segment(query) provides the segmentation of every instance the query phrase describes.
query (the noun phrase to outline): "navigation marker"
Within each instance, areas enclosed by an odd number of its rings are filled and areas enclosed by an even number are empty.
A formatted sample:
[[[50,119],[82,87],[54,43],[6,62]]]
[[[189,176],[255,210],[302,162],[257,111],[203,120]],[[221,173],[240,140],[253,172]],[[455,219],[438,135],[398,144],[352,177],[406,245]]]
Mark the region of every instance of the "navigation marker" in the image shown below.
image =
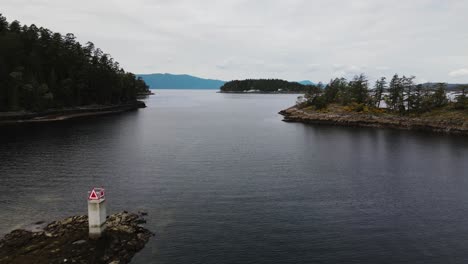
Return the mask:
[[[90,200],[98,200],[99,198],[95,190],[96,189],[93,189],[90,194],[88,198]]]
[[[106,200],[104,196],[104,188],[93,188],[88,194],[88,212],[89,234],[90,239],[97,239],[101,237],[106,228],[106,220],[107,216],[106,207]]]

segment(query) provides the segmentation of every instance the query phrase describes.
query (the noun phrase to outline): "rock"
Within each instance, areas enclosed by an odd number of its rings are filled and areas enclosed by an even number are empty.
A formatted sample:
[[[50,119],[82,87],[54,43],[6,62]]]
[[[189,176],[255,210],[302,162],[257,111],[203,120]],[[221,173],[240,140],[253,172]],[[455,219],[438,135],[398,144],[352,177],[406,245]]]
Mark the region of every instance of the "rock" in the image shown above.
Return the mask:
[[[87,242],[85,241],[87,240],[78,240],[72,243],[74,245],[79,245]]]
[[[138,214],[142,216],[147,216],[148,215],[147,211],[143,210],[139,210],[141,211],[138,211]]]
[[[146,222],[146,220],[144,219],[138,219],[136,220],[135,220],[137,224],[145,224]]]
[[[134,228],[131,226],[126,225],[122,225],[117,228],[120,231],[127,233],[135,233],[135,228]]]
[[[68,217],[70,218],[66,218],[65,220],[60,221],[61,226],[62,225],[66,225],[72,222],[74,219],[73,217]]]
[[[138,239],[142,241],[145,241],[149,239],[149,235],[144,233],[138,233],[137,236]]]
[[[111,215],[107,220],[107,228],[102,238],[97,240],[90,240],[88,237],[88,227],[87,216],[76,216],[53,222],[49,224],[44,228],[44,232],[38,232],[34,233],[26,230],[15,230],[5,236],[0,242],[0,264],[33,263],[43,264],[48,263],[123,263],[129,263],[133,256],[144,247],[153,233],[141,226],[145,221],[139,215],[126,212],[120,213]]]
[[[303,110],[299,109],[296,107],[291,107],[281,111],[278,113],[284,116],[283,122],[298,122],[315,124],[338,125],[342,126],[363,127],[389,128],[407,130],[415,130],[435,132],[439,132],[455,134],[468,135],[468,128],[463,120],[443,120],[432,118],[424,118],[401,116],[392,115],[388,114],[384,115],[378,115],[355,112],[327,112]]]

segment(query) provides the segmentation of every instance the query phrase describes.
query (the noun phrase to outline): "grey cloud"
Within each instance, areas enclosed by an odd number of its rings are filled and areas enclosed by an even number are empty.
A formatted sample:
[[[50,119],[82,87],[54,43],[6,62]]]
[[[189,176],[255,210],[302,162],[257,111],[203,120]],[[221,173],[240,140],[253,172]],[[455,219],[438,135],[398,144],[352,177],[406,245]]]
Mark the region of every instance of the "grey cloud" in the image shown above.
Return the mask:
[[[449,76],[454,77],[461,77],[468,76],[468,68],[463,68],[461,69],[455,70],[450,72],[449,75]]]
[[[221,79],[235,79],[255,77],[275,77],[293,80],[310,79],[314,81],[328,80],[338,74],[348,77],[363,72],[375,79],[383,74],[394,74],[390,70],[432,81],[447,81],[468,82],[468,75],[464,75],[468,53],[468,34],[464,27],[468,22],[468,18],[465,14],[468,9],[468,2],[464,0],[413,0],[401,5],[385,0],[257,0],[228,0],[224,1],[208,0],[133,0],[82,1],[60,0],[2,0],[2,12],[10,21],[17,19],[24,23],[44,26],[63,33],[72,32],[83,42],[90,40],[114,57],[125,69],[135,72],[166,72],[187,73]]]

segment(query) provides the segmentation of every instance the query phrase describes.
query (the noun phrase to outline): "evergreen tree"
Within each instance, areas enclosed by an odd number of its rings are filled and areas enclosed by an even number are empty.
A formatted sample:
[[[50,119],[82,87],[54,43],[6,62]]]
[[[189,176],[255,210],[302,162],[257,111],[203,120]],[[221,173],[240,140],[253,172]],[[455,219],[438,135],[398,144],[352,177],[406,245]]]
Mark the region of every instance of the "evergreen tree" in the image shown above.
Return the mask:
[[[448,99],[446,95],[446,89],[447,85],[444,83],[437,83],[436,86],[435,90],[431,97],[432,99],[432,106],[433,108],[437,108],[442,107],[448,104]]]
[[[8,28],[8,23],[5,17],[0,13],[0,33],[1,33],[7,30]]]
[[[349,83],[350,97],[353,102],[360,104],[364,104],[368,102],[368,95],[369,91],[368,86],[368,82],[367,77],[363,74],[361,74],[357,76],[354,76],[353,80]]]
[[[304,100],[305,99],[307,104],[310,105],[317,105],[317,100],[319,100],[319,97],[322,96],[323,92],[323,89],[319,86],[311,86],[304,96]]]
[[[389,85],[388,92],[389,93],[385,100],[387,105],[389,109],[403,113],[405,112],[404,97],[404,87],[402,83],[402,78],[400,78],[396,73],[391,80]]]
[[[404,108],[402,111],[411,111],[414,104],[414,100],[415,100],[413,92],[415,86],[414,81],[415,77],[414,76],[410,77],[403,76],[401,79],[401,83],[403,92],[404,93],[403,97],[404,105],[405,110]]]
[[[466,94],[468,89],[468,85],[464,85],[459,87],[460,93],[461,94],[456,97],[455,108],[458,109],[468,109],[468,98]]]
[[[386,77],[382,77],[381,78],[377,80],[374,86],[374,103],[375,107],[379,108],[382,100],[383,98],[383,94],[385,91],[387,87]]]
[[[440,83],[428,88],[427,85],[420,84],[416,85],[414,76],[408,77],[404,76],[400,77],[396,73],[392,78],[387,89],[386,77],[382,77],[376,81],[372,93],[368,89],[368,81],[365,75],[361,74],[353,78],[349,83],[343,78],[338,78],[332,79],[323,90],[317,86],[313,89],[309,89],[304,96],[299,102],[300,107],[315,106],[315,109],[325,108],[330,104],[339,104],[343,105],[356,104],[345,109],[349,110],[360,111],[364,110],[366,105],[370,108],[380,108],[380,101],[384,100],[389,111],[400,114],[429,112],[434,109],[446,106],[449,102],[446,95],[446,90],[447,84]],[[461,93],[456,99],[456,103],[453,104],[455,109],[466,109],[468,102],[464,89],[468,89],[468,85],[461,87]]]
[[[423,109],[423,102],[426,95],[427,97],[427,93],[422,84],[417,84],[414,88],[413,92],[408,95],[408,108],[415,112],[421,112]]]
[[[23,110],[38,111],[50,108],[72,107],[93,104],[120,104],[135,101],[138,93],[144,93],[148,91],[148,86],[134,75],[126,72],[113,59],[89,42],[84,47],[78,42],[73,34],[69,33],[64,36],[41,27],[21,25],[18,21],[14,21],[9,24],[5,18],[0,14],[0,111],[10,111]]]
[[[343,78],[336,78],[331,80],[329,84],[325,86],[324,91],[324,97],[323,101],[327,104],[334,103],[340,103],[344,105],[348,104],[351,101],[350,98],[347,79]]]

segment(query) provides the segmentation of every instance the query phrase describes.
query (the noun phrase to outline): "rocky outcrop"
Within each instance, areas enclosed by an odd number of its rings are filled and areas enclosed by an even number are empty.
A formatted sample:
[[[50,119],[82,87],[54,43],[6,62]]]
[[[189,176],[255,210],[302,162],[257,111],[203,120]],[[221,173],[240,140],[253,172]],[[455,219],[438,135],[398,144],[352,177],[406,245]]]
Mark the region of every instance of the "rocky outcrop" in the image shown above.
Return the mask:
[[[49,224],[42,229],[37,229],[32,231],[24,230],[15,230],[5,236],[0,242],[0,264],[31,263],[43,264],[56,263],[109,263],[116,264],[129,263],[132,257],[143,248],[153,234],[142,226],[146,221],[142,217],[145,213],[136,214],[125,212],[114,214],[107,218],[107,228],[103,237],[97,240],[90,240],[88,237],[88,221],[87,216],[73,216],[60,221],[56,221]]]
[[[59,121],[83,117],[92,116],[104,115],[124,112],[146,107],[145,103],[140,101],[137,101],[118,105],[96,105],[62,109],[52,109],[42,112],[6,112],[0,113],[0,125],[5,125],[25,123],[50,122]]]
[[[363,127],[390,128],[396,129],[413,130],[450,133],[457,134],[468,135],[468,123],[466,120],[456,119],[448,119],[446,120],[414,117],[404,117],[392,115],[377,115],[354,112],[345,113],[341,112],[337,113],[329,112],[305,111],[297,108],[298,107],[292,107],[281,111],[278,113],[284,116],[283,122],[297,122],[317,124],[338,125],[344,126]]]

